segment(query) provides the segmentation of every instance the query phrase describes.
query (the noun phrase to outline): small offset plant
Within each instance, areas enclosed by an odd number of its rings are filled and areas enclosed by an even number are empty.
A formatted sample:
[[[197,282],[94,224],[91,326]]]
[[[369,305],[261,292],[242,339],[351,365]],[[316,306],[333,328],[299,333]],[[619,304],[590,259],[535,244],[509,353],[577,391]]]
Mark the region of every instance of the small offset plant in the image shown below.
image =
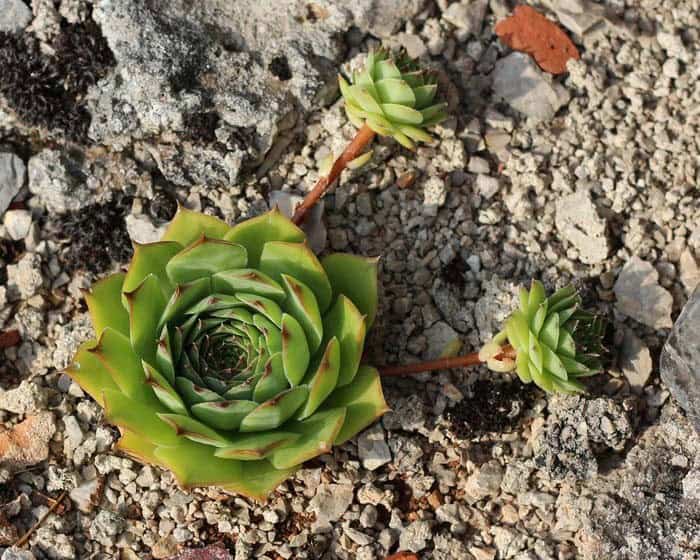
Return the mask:
[[[129,269],[97,282],[85,297],[97,338],[81,346],[67,373],[104,407],[107,420],[119,426],[122,435],[117,447],[140,460],[170,469],[183,487],[215,485],[261,500],[302,463],[353,437],[387,410],[377,369],[361,364],[366,332],[374,320],[377,307],[377,260],[341,253],[331,254],[319,261],[306,245],[304,232],[275,210],[230,227],[215,217],[180,209],[160,242],[137,245]]]
[[[292,220],[297,224],[303,223],[307,213],[338,178],[346,167],[356,168],[367,162],[371,156],[371,152],[364,152],[377,134],[391,137],[410,150],[415,149],[415,141],[429,142],[433,139],[425,130],[447,118],[447,103],[440,101],[436,77],[402,52],[395,54],[385,48],[368,53],[364,68],[354,73],[350,84],[342,75],[338,77],[340,90],[345,102],[345,110],[349,120],[359,129],[354,138],[341,155],[330,166],[304,200],[296,209]]]
[[[427,362],[384,368],[380,371],[382,375],[405,375],[436,370],[484,364],[495,372],[505,372],[516,371],[523,383],[534,383],[547,392],[577,393],[586,391],[579,379],[602,372],[601,357],[603,350],[604,321],[599,317],[581,309],[581,299],[573,286],[563,287],[547,298],[543,285],[538,281],[533,281],[530,290],[521,287],[519,308],[513,312],[505,322],[504,329],[500,332],[478,352],[458,357],[447,357]]]

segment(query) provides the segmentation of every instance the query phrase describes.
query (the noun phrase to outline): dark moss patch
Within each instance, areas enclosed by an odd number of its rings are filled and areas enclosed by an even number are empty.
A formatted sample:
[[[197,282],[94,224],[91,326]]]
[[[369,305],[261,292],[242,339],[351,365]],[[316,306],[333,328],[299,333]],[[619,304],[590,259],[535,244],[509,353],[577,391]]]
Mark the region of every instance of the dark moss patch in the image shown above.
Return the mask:
[[[444,266],[440,273],[443,280],[449,284],[463,289],[466,283],[465,276],[467,270],[467,265],[461,258],[457,257],[452,260],[451,262]]]
[[[3,70],[3,76],[0,82],[0,93],[22,121],[31,126],[46,128],[74,141],[85,142],[91,117],[84,105],[84,97],[88,88],[99,80],[115,62],[112,54],[97,25],[91,20],[85,23],[64,25],[52,45],[55,53],[50,56],[41,52],[39,43],[32,35],[25,33],[18,35],[0,33],[0,66]]]
[[[447,412],[447,418],[450,422],[452,430],[458,437],[467,439],[491,432],[506,432],[511,431],[517,427],[524,412],[533,401],[536,390],[532,385],[526,385],[517,380],[510,382],[499,382],[483,379],[475,382],[472,387],[472,396],[462,400]]]
[[[201,112],[189,113],[185,115],[184,123],[185,129],[185,137],[190,140],[204,142],[208,143],[216,141],[216,137],[215,132],[219,122],[219,115],[215,112],[212,111],[208,112]]]
[[[50,225],[58,238],[66,243],[66,249],[58,256],[67,272],[79,270],[87,270],[99,275],[111,269],[115,263],[125,263],[130,259],[133,252],[131,241],[127,231],[125,219],[131,208],[132,198],[117,192],[109,202],[90,205],[75,212],[71,212],[58,216]]]
[[[272,74],[282,81],[286,81],[292,78],[292,73],[286,56],[277,56],[272,59],[269,65],[269,69]]]
[[[155,221],[166,222],[173,219],[177,211],[177,201],[173,195],[166,191],[158,190],[148,204],[148,212]]]

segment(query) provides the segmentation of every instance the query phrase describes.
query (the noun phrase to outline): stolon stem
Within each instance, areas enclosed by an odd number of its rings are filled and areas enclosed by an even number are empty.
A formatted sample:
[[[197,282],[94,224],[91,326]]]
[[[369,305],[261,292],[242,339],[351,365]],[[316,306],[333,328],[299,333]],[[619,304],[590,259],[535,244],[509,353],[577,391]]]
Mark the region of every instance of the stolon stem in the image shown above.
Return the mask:
[[[431,371],[463,367],[469,367],[481,364],[485,362],[480,359],[479,352],[474,352],[461,356],[444,358],[428,361],[402,365],[379,367],[380,375],[385,377],[394,376],[404,376]],[[515,358],[515,350],[512,346],[508,345],[503,347],[502,351],[498,355],[494,357],[496,360],[504,358]]]
[[[354,138],[339,157],[334,162],[328,174],[320,178],[314,187],[305,197],[301,204],[295,208],[292,220],[297,226],[303,223],[308,213],[331,186],[338,178],[349,162],[357,158],[373,140],[376,134],[366,123],[357,132]]]

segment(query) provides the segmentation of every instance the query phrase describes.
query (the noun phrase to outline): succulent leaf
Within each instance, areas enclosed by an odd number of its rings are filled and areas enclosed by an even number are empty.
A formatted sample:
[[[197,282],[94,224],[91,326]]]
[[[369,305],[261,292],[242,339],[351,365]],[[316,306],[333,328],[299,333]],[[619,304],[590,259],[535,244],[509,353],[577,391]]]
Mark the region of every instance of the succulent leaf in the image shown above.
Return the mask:
[[[505,322],[505,333],[507,340],[516,352],[515,369],[523,383],[534,382],[547,392],[556,391],[568,393],[581,392],[586,388],[576,379],[598,373],[601,369],[602,340],[604,325],[599,317],[580,310],[580,297],[572,286],[564,287],[547,298],[543,284],[533,280],[530,290],[520,289],[520,306]],[[498,346],[505,340],[498,340]]]
[[[203,236],[214,239],[223,239],[231,229],[226,223],[215,217],[189,210],[180,206],[174,218],[170,223],[161,241],[177,241],[182,247],[186,247]]]
[[[85,297],[99,339],[81,345],[67,373],[106,409],[106,419],[118,425],[122,433],[118,448],[140,460],[170,469],[183,487],[216,484],[227,490],[261,499],[301,463],[329,450],[338,437],[350,438],[386,411],[378,376],[373,369],[360,367],[366,331],[377,310],[377,260],[341,254],[330,255],[321,263],[308,248],[303,232],[276,210],[229,228],[223,221],[180,208],[161,242],[137,245],[129,271],[100,280]],[[394,77],[384,77],[385,95],[408,99],[406,85],[392,85]],[[374,76],[367,72],[360,80],[376,92]],[[376,121],[393,126],[382,114],[376,113]],[[381,72],[393,73],[392,65],[386,64]]]
[[[366,316],[367,328],[371,327],[376,316],[378,304],[378,289],[377,272],[379,259],[365,257],[344,253],[332,253],[323,258],[321,263],[331,284],[334,298],[341,294],[349,298],[359,311]]]
[[[395,55],[384,49],[368,53],[364,68],[360,71],[353,73],[351,84],[340,75],[338,79],[341,93],[345,101],[346,112],[350,121],[358,128],[365,124],[378,134],[392,137],[404,146],[411,150],[415,149],[414,141],[430,142],[431,138],[425,129],[445,119],[447,104],[436,100],[439,88],[433,75],[419,68],[418,64],[401,52]]]
[[[305,239],[305,233],[280,213],[276,208],[269,212],[240,223],[232,227],[225,237],[227,241],[239,244],[246,248],[248,256],[248,266],[258,268],[263,248],[269,241],[280,241],[292,243],[302,243]]]
[[[106,277],[93,285],[85,297],[91,319],[95,332],[99,335],[105,327],[110,327],[125,335],[129,335],[129,316],[121,301],[122,286],[126,275],[122,273],[117,273]]]

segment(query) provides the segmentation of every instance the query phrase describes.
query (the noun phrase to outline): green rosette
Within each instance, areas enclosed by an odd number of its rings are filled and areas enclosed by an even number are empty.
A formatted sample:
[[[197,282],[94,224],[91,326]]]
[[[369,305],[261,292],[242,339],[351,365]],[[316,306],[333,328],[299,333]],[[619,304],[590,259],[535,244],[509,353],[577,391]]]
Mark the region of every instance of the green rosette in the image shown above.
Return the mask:
[[[345,102],[345,110],[350,121],[359,128],[367,124],[378,135],[391,136],[407,148],[413,150],[417,141],[429,142],[433,139],[426,130],[447,118],[447,103],[438,100],[438,86],[435,74],[421,68],[419,64],[402,52],[394,55],[388,50],[382,49],[368,53],[366,63],[360,71],[352,73],[351,82],[339,75],[340,89]]]
[[[303,231],[275,210],[230,227],[216,218],[181,208],[159,243],[137,244],[127,273],[117,273],[97,282],[85,296],[97,338],[82,345],[67,373],[106,409],[106,418],[123,432],[117,448],[141,460],[171,470],[184,488],[212,485],[261,500],[305,461],[326,452],[371,424],[387,410],[377,369],[360,364],[366,335],[377,310],[377,260],[337,252],[319,260],[307,246]]]

